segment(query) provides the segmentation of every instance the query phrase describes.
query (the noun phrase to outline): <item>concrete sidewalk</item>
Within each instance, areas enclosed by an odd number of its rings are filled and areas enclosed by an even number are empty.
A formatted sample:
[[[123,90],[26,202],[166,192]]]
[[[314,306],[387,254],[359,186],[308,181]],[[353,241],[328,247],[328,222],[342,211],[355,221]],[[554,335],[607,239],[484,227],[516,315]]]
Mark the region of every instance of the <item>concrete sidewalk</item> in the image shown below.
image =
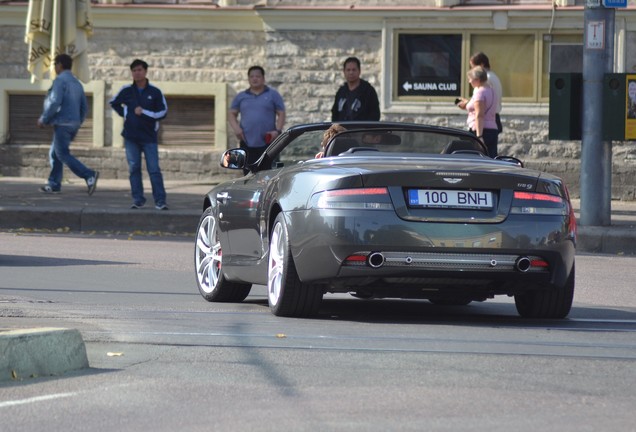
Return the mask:
[[[104,179],[100,178],[95,192],[92,196],[88,196],[85,182],[77,177],[67,180],[59,194],[44,194],[38,190],[44,183],[43,179],[16,177],[0,177],[0,229],[32,229],[95,232],[107,231],[130,232],[163,232],[189,235],[195,232],[202,209],[204,195],[212,187],[212,183],[205,184],[189,181],[165,181],[169,211],[160,211],[155,209],[149,181],[144,181],[146,204],[142,209],[131,209],[132,200],[128,180]]]
[[[191,235],[195,232],[202,209],[203,196],[214,184],[189,181],[165,181],[169,211],[155,210],[148,180],[144,181],[147,203],[143,209],[129,209],[132,202],[128,180],[100,179],[95,194],[88,197],[85,183],[77,178],[71,178],[64,185],[60,194],[43,194],[37,189],[44,183],[43,179],[16,177],[0,177],[0,229],[10,230],[31,229],[95,232],[110,231],[131,233],[136,232],[149,233],[156,232]],[[589,227],[579,226],[578,251],[617,254],[636,254],[636,201],[612,201],[611,225],[603,227]],[[573,205],[578,216],[580,200],[573,200]]]

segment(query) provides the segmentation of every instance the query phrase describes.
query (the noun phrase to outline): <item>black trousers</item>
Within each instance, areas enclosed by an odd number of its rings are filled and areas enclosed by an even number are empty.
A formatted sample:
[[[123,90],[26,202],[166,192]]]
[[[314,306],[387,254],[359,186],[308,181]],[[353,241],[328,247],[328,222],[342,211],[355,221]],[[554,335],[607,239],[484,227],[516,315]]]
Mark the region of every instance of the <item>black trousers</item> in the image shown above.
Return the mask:
[[[246,167],[253,165],[262,155],[264,153],[268,146],[258,147],[248,147],[244,142],[240,142],[240,147],[245,150],[247,154]],[[244,169],[244,175],[250,172],[248,168]]]
[[[488,154],[491,158],[495,158],[497,155],[497,148],[499,131],[496,129],[490,129],[484,128],[482,132],[482,139],[488,150]],[[474,130],[470,129],[470,133],[471,132],[476,135]]]

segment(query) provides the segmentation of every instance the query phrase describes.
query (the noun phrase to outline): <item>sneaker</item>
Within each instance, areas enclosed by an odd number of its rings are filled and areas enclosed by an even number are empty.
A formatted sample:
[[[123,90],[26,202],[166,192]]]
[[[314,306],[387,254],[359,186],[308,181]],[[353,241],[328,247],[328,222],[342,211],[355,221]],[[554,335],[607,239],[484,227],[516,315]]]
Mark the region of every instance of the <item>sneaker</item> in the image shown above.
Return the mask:
[[[144,203],[133,203],[130,208],[133,209],[139,209],[143,207],[144,205]]]
[[[60,190],[55,190],[49,185],[45,185],[39,188],[40,193],[41,192],[47,194],[59,194],[60,192]]]
[[[95,170],[95,174],[87,179],[86,178],[86,182],[88,189],[88,195],[92,195],[96,189],[97,183],[99,176],[99,172]]]
[[[169,210],[169,207],[165,204],[159,204],[154,206],[158,210]]]

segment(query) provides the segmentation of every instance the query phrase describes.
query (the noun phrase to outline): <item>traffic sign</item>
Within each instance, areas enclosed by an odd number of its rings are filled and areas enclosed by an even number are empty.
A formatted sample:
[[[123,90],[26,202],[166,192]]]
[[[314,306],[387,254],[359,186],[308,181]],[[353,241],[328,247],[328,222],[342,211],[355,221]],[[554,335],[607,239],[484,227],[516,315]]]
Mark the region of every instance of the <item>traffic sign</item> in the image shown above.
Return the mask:
[[[603,5],[607,8],[626,8],[627,6],[627,0],[602,0]]]

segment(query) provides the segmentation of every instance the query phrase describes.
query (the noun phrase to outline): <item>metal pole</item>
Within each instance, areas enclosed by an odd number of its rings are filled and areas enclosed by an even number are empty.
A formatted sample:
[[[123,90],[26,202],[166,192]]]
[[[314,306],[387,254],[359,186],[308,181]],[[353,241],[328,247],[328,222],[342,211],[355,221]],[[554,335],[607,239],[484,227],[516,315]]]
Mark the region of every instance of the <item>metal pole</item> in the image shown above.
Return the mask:
[[[602,211],[604,223],[601,225],[611,225],[611,209],[612,187],[612,141],[604,141],[603,146],[604,157],[603,160],[605,163],[604,168],[605,178],[603,186],[604,188],[604,198]],[[606,8],[607,24],[607,29],[605,37],[606,47],[605,52],[606,54],[605,69],[606,74],[614,72],[615,23],[615,8]]]
[[[603,98],[603,79],[604,73],[613,71],[614,35],[614,8],[598,7],[586,7],[584,13],[583,96],[582,145],[580,181],[581,193],[581,203],[580,224],[587,226],[606,226],[611,224],[611,179],[612,175],[611,164],[611,142],[604,141],[602,132],[603,116],[602,104]]]

